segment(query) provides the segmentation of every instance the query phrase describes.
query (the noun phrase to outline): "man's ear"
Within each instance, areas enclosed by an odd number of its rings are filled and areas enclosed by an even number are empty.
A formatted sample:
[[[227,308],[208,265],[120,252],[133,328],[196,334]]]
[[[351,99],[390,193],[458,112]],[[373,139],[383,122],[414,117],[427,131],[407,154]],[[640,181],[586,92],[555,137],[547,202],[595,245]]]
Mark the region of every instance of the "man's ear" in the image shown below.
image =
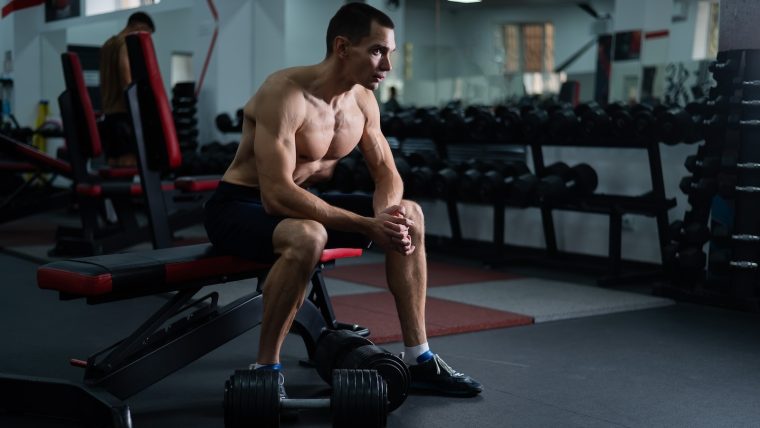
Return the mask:
[[[337,36],[334,40],[333,50],[339,58],[346,58],[348,54],[348,50],[350,46],[350,41],[346,37],[342,36]]]

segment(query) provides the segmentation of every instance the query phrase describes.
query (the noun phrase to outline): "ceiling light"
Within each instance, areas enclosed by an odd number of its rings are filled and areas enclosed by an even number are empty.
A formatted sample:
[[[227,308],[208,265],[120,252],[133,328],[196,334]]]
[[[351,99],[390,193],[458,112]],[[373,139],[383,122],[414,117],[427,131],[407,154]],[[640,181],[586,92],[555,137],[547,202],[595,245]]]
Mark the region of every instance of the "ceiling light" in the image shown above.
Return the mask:
[[[451,2],[464,3],[477,3],[483,1],[481,0],[447,0]]]

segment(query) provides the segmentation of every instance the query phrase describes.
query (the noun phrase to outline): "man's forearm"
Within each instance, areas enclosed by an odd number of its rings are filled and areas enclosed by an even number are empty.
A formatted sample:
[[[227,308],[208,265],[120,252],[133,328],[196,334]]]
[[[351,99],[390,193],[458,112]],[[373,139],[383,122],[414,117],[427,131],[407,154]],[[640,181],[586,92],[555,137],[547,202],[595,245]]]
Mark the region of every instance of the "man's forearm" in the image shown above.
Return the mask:
[[[262,200],[267,213],[292,218],[298,218],[314,220],[322,224],[327,228],[348,232],[367,234],[369,226],[369,219],[347,210],[333,206],[306,190],[294,185],[286,188],[262,189]]]
[[[373,196],[373,207],[375,214],[379,213],[390,206],[397,205],[400,203],[403,197],[403,182],[398,174],[391,174],[375,181],[375,188]]]

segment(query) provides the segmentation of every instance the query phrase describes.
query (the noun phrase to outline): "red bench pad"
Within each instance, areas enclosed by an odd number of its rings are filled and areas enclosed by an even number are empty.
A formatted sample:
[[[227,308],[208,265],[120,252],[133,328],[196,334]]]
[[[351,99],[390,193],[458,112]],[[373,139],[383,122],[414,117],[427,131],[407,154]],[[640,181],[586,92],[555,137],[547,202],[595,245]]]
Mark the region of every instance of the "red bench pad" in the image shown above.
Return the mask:
[[[209,243],[195,245],[137,252],[97,256],[52,262],[37,269],[37,283],[40,288],[56,290],[72,296],[91,297],[113,295],[131,297],[216,283],[220,283],[237,276],[244,277],[253,277],[267,269],[271,265],[234,256],[219,254]],[[320,260],[323,263],[341,258],[361,256],[362,249],[337,248],[325,250]]]

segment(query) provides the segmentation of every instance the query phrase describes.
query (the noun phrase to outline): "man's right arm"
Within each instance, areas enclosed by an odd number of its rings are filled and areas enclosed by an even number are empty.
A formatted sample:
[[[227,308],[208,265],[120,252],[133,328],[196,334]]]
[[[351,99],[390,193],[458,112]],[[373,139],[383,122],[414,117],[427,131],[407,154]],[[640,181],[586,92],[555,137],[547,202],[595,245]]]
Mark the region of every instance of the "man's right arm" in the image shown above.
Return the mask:
[[[253,112],[256,121],[254,151],[263,206],[268,213],[293,218],[312,219],[331,229],[364,234],[382,247],[387,248],[392,247],[388,233],[383,226],[383,222],[390,221],[400,223],[408,220],[387,214],[371,218],[363,217],[350,211],[335,207],[297,185],[293,179],[297,159],[295,139],[295,135],[305,116],[306,104],[299,90],[289,87],[289,83],[277,83],[262,89],[256,96],[256,106]]]

